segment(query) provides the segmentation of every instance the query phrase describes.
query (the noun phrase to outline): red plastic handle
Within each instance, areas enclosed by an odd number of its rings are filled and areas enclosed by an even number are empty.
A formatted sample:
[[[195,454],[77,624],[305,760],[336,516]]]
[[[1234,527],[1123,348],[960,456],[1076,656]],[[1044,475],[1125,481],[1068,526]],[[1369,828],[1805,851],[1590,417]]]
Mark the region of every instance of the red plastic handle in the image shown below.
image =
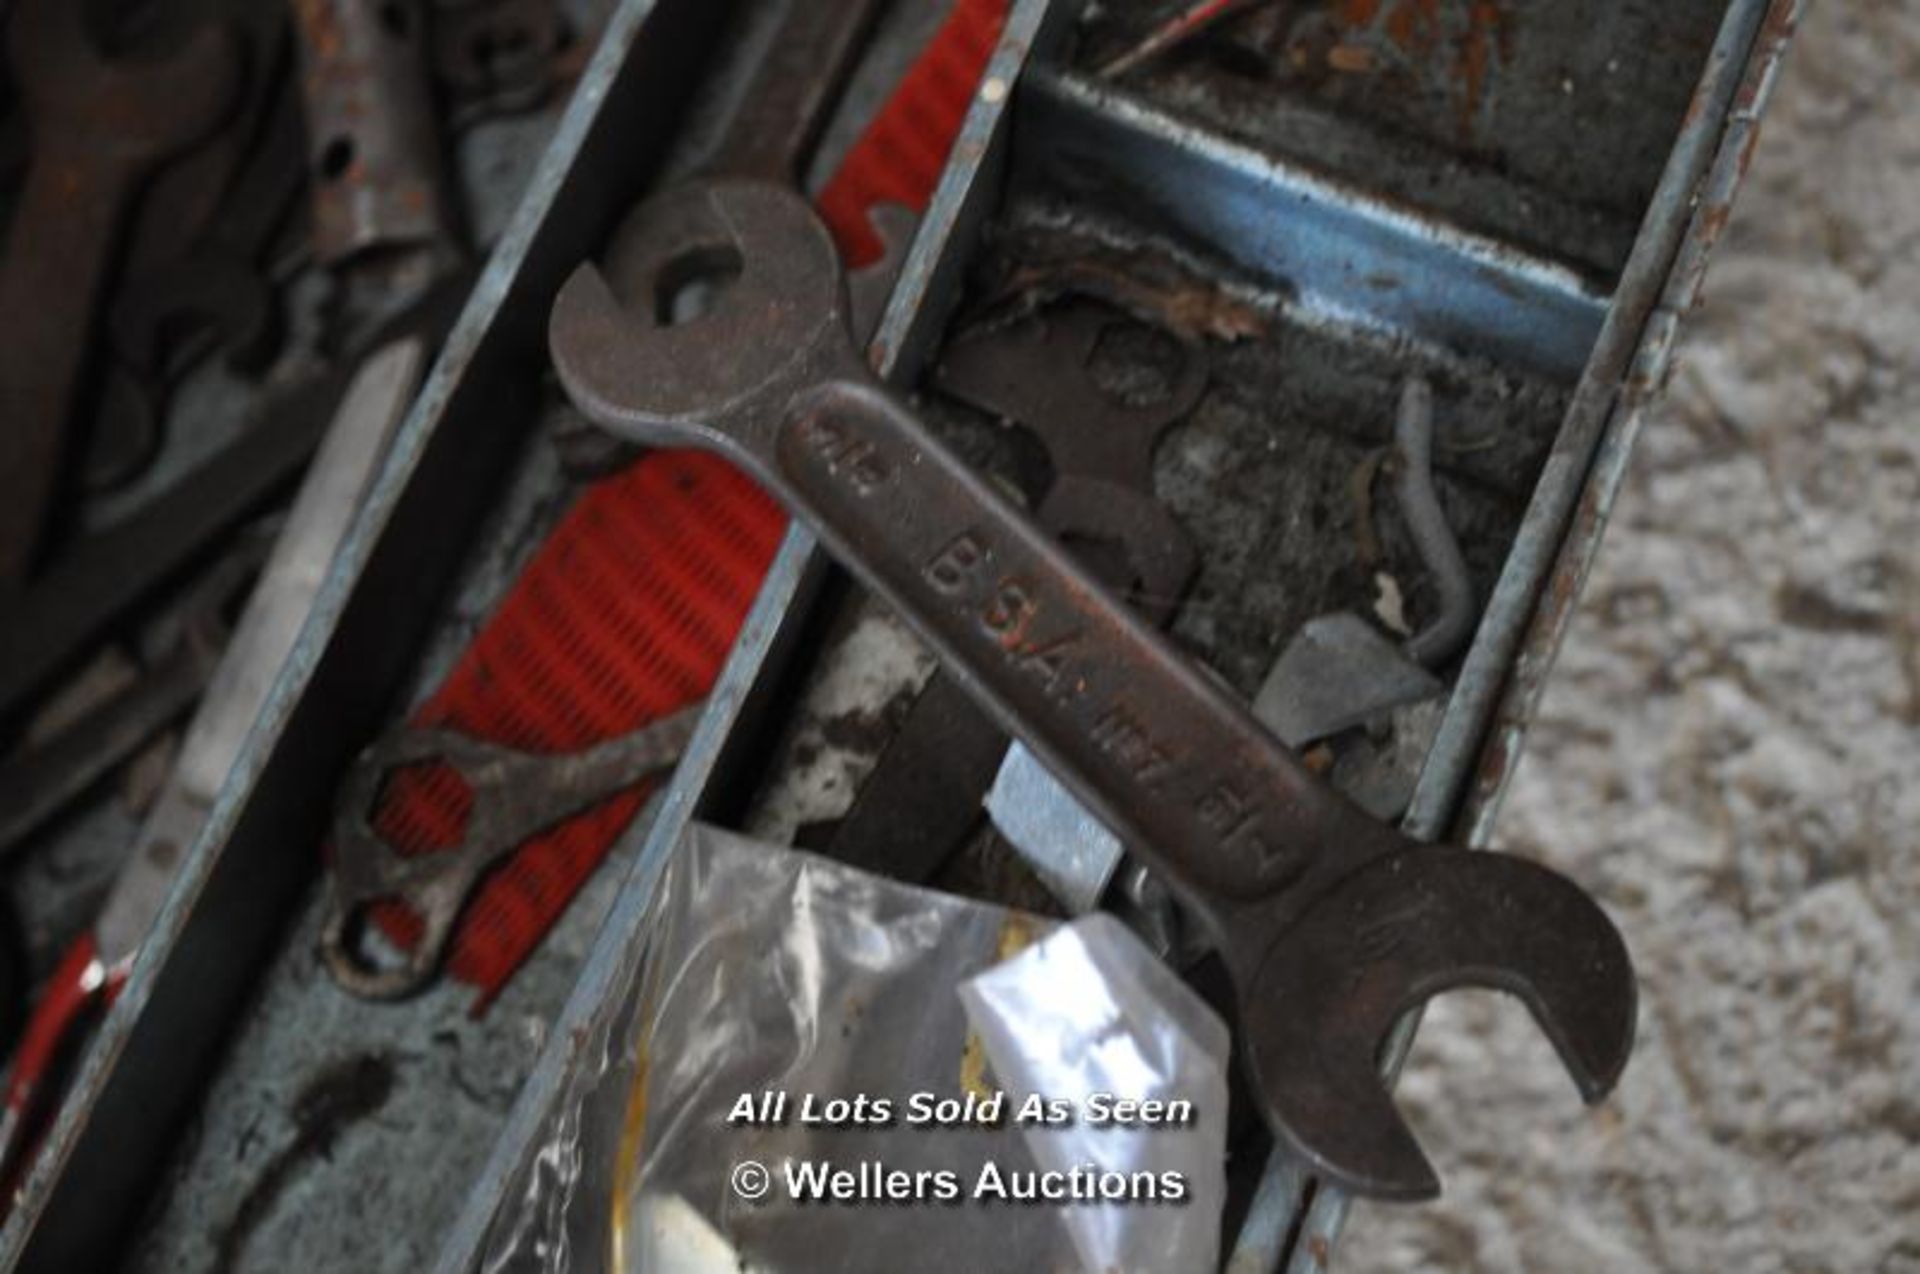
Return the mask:
[[[10,1192],[25,1169],[64,1087],[62,1071],[77,1056],[78,1044],[95,1018],[110,1005],[125,981],[125,969],[108,969],[101,961],[92,930],[76,939],[46,983],[9,1068],[4,1087],[4,1104],[0,1106],[0,1181]]]

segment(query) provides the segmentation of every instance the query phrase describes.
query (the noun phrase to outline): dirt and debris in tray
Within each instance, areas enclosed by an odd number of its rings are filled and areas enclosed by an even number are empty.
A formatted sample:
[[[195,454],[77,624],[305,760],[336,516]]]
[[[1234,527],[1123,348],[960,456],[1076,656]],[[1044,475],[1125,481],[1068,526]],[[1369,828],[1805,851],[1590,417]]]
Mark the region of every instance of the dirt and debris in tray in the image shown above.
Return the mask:
[[[1249,284],[1228,274],[1200,274],[1184,255],[1137,232],[1037,201],[1014,204],[990,232],[972,293],[954,326],[993,322],[1076,291],[1163,326],[1189,323],[1183,334],[1203,345],[1212,368],[1208,387],[1191,413],[1162,439],[1155,456],[1154,490],[1196,542],[1202,565],[1171,626],[1174,637],[1250,697],[1286,641],[1309,617],[1345,607],[1376,615],[1397,591],[1413,628],[1431,614],[1434,598],[1395,508],[1384,464],[1403,378],[1417,371],[1434,385],[1440,494],[1482,597],[1490,591],[1565,406],[1565,386],[1370,332],[1290,318],[1282,295],[1261,302]],[[1031,434],[934,392],[922,392],[922,405],[950,445],[1033,501],[1052,479],[1046,453]]]
[[[740,826],[744,833],[776,843],[793,843],[804,827],[824,839],[821,827],[841,818],[937,664],[934,657],[894,614],[865,594],[850,590],[823,604],[832,610],[814,647],[822,652],[802,673],[789,707],[775,715],[781,722],[780,737],[772,743],[761,782],[747,804]]]
[[[330,1158],[336,1140],[354,1125],[378,1113],[392,1093],[396,1075],[391,1060],[377,1053],[348,1057],[315,1074],[294,1098],[291,1110],[294,1134],[257,1176],[229,1222],[219,1232],[215,1269],[222,1272],[232,1269],[249,1238],[280,1197],[288,1181],[310,1160]]]
[[[1571,3],[1523,4],[1507,0],[1273,0],[1257,4],[1112,79],[1125,91],[1269,153],[1295,158],[1541,253],[1612,276],[1626,256],[1726,7],[1724,0],[1575,0]],[[1096,75],[1179,11],[1189,0],[1109,0],[1088,10],[1073,59],[1078,70]]]

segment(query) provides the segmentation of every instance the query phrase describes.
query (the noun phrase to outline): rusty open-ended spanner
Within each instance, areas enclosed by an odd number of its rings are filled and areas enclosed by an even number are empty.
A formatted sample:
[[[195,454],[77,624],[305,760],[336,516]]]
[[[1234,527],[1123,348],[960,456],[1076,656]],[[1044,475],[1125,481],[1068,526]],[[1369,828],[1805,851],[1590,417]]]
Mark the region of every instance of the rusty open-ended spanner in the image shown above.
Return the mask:
[[[695,443],[724,451],[764,480],[860,578],[908,619],[1001,721],[1150,862],[1205,926],[1237,987],[1245,1059],[1270,1126],[1318,1170],[1358,1194],[1415,1199],[1437,1193],[1438,1181],[1375,1071],[1380,1044],[1399,1015],[1442,989],[1470,983],[1509,991],[1526,1002],[1589,1100],[1609,1090],[1630,1052],[1636,992],[1624,943],[1591,897],[1553,871],[1511,856],[1427,847],[1368,817],[1305,769],[1233,697],[1111,597],[1044,531],[943,445],[872,374],[847,334],[845,289],[830,235],[799,196],[764,183],[715,181],[680,187],[639,206],[618,238],[649,249],[624,263],[618,295],[593,263],[582,264],[556,297],[549,340],[560,378],[579,409],[605,427],[645,443]],[[676,323],[675,293],[701,277],[730,279],[698,317]]]
[[[530,838],[676,764],[704,707],[698,703],[570,755],[528,753],[448,730],[405,730],[383,737],[360,755],[343,783],[334,822],[327,919],[323,922],[321,953],[336,981],[353,993],[372,999],[395,999],[418,991],[436,972],[464,904],[489,868]],[[386,781],[401,768],[432,763],[450,766],[472,793],[472,805],[458,846],[416,854],[400,854],[371,824]],[[367,908],[388,899],[406,904],[422,921],[421,937],[397,964],[377,965],[367,958],[359,942]]]
[[[125,215],[140,184],[157,164],[209,132],[231,101],[239,76],[239,49],[228,29],[210,25],[163,61],[137,65],[107,60],[96,51],[85,28],[84,6],[67,0],[23,0],[12,14],[8,35],[13,69],[31,132],[31,164],[0,263],[0,585],[22,581],[30,571],[61,472],[65,435],[75,407],[96,307],[107,282]]]

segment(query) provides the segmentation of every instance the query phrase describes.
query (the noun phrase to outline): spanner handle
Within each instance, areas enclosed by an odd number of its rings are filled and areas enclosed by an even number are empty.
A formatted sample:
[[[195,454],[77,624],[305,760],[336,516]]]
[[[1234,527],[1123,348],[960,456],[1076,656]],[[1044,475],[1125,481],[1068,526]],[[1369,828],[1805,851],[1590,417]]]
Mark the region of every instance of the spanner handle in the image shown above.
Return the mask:
[[[1272,905],[1276,895],[1292,891],[1302,902],[1367,860],[1405,842],[1319,782],[1225,691],[1111,596],[1038,526],[937,440],[883,387],[851,369],[796,395],[776,430],[773,457],[777,480],[835,553],[913,624],[1002,724],[1038,754],[1099,817],[1138,847],[1225,940],[1244,905],[1259,901],[1262,925],[1285,922]]]
[[[67,427],[72,416],[95,306],[104,289],[112,246],[139,168],[110,155],[93,162],[71,162],[54,147],[29,168],[0,265],[0,314],[6,315],[0,354],[0,483],[7,497],[0,501],[0,582],[24,580],[29,573],[56,495]]]

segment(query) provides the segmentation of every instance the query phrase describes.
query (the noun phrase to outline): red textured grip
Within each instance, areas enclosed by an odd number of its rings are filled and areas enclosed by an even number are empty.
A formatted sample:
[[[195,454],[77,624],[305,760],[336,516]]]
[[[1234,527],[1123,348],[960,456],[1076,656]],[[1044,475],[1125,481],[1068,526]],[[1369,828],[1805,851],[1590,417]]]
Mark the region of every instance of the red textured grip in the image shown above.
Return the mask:
[[[816,206],[835,236],[849,268],[871,264],[884,249],[868,220],[868,210],[881,203],[895,203],[918,211],[926,208],[1004,24],[1008,0],[956,0],[953,9],[816,199]]]
[[[444,727],[532,752],[571,752],[638,728],[709,693],[785,529],[779,507],[740,473],[709,453],[661,449],[588,489],[552,532],[444,683],[412,720],[419,727]],[[883,250],[866,217],[879,201],[924,210],[1004,21],[1007,0],[957,0],[953,10],[846,158],[817,202],[850,265],[866,264]],[[446,966],[452,975],[479,988],[481,1012],[547,932],[641,806],[645,792],[633,790],[522,844],[480,887],[456,928]],[[401,852],[430,852],[459,840],[471,795],[449,768],[429,765],[406,769],[389,781],[373,824]],[[374,919],[392,940],[409,947],[419,939],[419,919],[398,903],[375,907]]]
[[[781,538],[786,521],[775,503],[743,475],[710,453],[665,449],[648,453],[625,471],[590,487],[556,527],[442,686],[414,717],[416,726],[446,728],[529,751],[567,753],[634,729],[706,695],[719,672]],[[634,789],[525,843],[477,890],[452,939],[447,969],[482,990],[482,1008],[544,935],[639,808],[646,792]],[[401,851],[426,851],[455,843],[464,828],[471,793],[445,765],[408,767],[389,781],[374,827]],[[391,902],[375,908],[374,919],[392,939],[408,946],[419,939],[419,919],[402,906]]]

